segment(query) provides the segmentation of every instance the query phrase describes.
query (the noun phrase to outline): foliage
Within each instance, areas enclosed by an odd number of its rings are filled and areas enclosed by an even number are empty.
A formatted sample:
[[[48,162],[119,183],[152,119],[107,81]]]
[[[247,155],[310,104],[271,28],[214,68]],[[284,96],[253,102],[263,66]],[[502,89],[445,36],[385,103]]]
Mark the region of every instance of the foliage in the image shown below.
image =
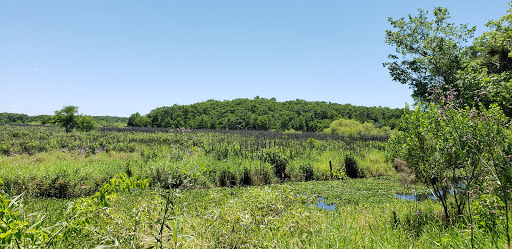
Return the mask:
[[[277,178],[284,179],[288,178],[286,170],[287,165],[289,160],[284,154],[285,151],[278,147],[273,147],[275,148],[266,149],[262,151],[262,156],[264,161],[270,164],[274,167],[274,172]]]
[[[85,115],[81,115],[77,120],[76,124],[76,128],[81,131],[88,132],[97,128],[97,125],[93,117],[91,116]]]
[[[371,123],[365,122],[367,123],[362,124],[356,120],[352,120],[340,118],[332,122],[329,128],[325,129],[324,132],[334,134],[338,134],[344,136],[357,138],[362,137],[386,137],[390,135],[391,131],[389,127],[385,126],[381,128],[377,128]]]
[[[55,111],[55,114],[53,118],[53,123],[61,127],[65,128],[67,133],[71,132],[73,129],[77,129],[81,131],[90,131],[96,128],[96,123],[94,119],[90,116],[82,115],[78,115],[78,106],[64,106],[62,110]]]
[[[366,178],[337,181],[318,181],[238,188],[220,188],[162,191],[156,190],[133,191],[116,193],[116,198],[108,199],[109,208],[101,205],[92,198],[88,198],[71,201],[71,206],[83,207],[72,212],[66,201],[51,199],[36,199],[28,203],[27,211],[47,214],[48,220],[42,226],[51,227],[56,224],[51,233],[53,239],[47,245],[52,248],[101,247],[142,248],[160,247],[167,248],[231,248],[235,247],[292,248],[350,248],[354,246],[365,248],[380,247],[405,248],[467,248],[471,247],[471,232],[474,236],[474,248],[488,248],[494,245],[494,236],[483,229],[475,228],[472,233],[467,226],[443,226],[439,214],[442,209],[439,203],[428,201],[416,202],[396,199],[393,194],[407,190],[393,178]],[[336,211],[327,211],[316,207],[319,197],[324,197],[325,203],[336,204]],[[496,247],[506,247],[506,242],[501,238],[497,238]],[[422,187],[418,186],[418,190],[425,191]]]
[[[0,195],[0,245],[15,248],[13,247],[22,248],[37,248],[42,247],[44,243],[48,238],[48,231],[42,228],[43,217],[37,215],[37,219],[33,224],[29,223],[28,217],[24,214],[23,203],[23,194],[15,196],[6,195],[3,191]],[[0,185],[4,184],[0,178]],[[32,216],[36,216],[35,214],[31,214]]]
[[[77,127],[78,115],[78,107],[76,106],[64,106],[63,109],[59,110],[60,111],[55,111],[53,122],[58,125],[64,128],[66,128],[65,129],[67,133],[72,131],[73,129]]]
[[[480,36],[475,39],[471,48],[471,62],[463,71],[459,72],[459,84],[469,90],[474,90],[474,94],[468,96],[467,99],[476,98],[486,105],[487,107],[493,103],[498,104],[503,111],[508,117],[512,117],[512,44],[511,40],[512,34],[512,7],[506,15],[497,20],[490,20],[486,25],[490,30],[485,32]]]
[[[414,171],[416,178],[430,187],[443,206],[445,217],[456,221],[465,215],[465,209],[469,203],[468,196],[475,189],[489,181],[494,181],[498,182],[501,193],[507,193],[512,187],[509,183],[510,165],[508,154],[511,154],[509,150],[510,131],[506,128],[508,120],[495,104],[490,109],[480,108],[469,108],[459,109],[449,103],[443,106],[431,104],[425,112],[419,108],[404,115],[401,128],[403,132],[391,138],[389,148],[396,151],[396,156],[405,160]],[[508,194],[500,197],[504,200],[508,199]]]
[[[44,198],[67,198],[89,196],[100,190],[100,186],[116,175],[122,172],[129,172],[131,176],[150,180],[150,186],[157,188],[178,188],[184,185],[196,188],[206,188],[218,186],[260,185],[280,182],[284,180],[299,181],[337,179],[344,178],[344,154],[352,154],[368,176],[393,175],[394,171],[383,155],[384,141],[367,138],[358,139],[323,133],[289,133],[258,131],[204,131],[180,129],[174,130],[159,128],[112,128],[83,132],[66,133],[62,128],[38,126],[22,126],[2,125],[0,129],[1,152],[0,159],[0,178],[16,193],[26,192],[26,196]]]
[[[392,18],[388,19],[394,30],[386,30],[386,42],[396,48],[396,54],[392,54],[387,57],[393,61],[382,64],[388,69],[393,80],[397,81],[403,84],[408,84],[413,90],[412,96],[417,100],[423,102],[430,102],[428,89],[432,87],[439,86],[443,87],[446,91],[452,88],[456,88],[457,79],[456,75],[458,71],[464,68],[464,64],[467,53],[466,42],[471,38],[475,31],[475,27],[469,29],[467,25],[458,26],[448,22],[449,16],[448,10],[444,8],[438,7],[433,10],[434,19],[430,20],[428,16],[428,12],[420,9],[417,16],[409,15],[407,19],[403,17],[396,20]]]
[[[128,118],[128,122],[127,125],[131,127],[150,127],[151,125],[151,121],[148,117],[144,116],[141,116],[138,112],[133,114]]]
[[[391,18],[389,20],[394,30],[387,30],[385,41],[396,48],[396,54],[388,57],[394,61],[384,63],[393,79],[403,84],[408,84],[413,90],[412,96],[419,102],[427,103],[432,102],[438,92],[445,93],[453,89],[458,93],[457,97],[458,101],[469,107],[477,107],[482,103],[487,109],[492,104],[498,104],[507,117],[512,117],[512,45],[511,41],[512,33],[511,23],[512,17],[511,8],[506,15],[496,21],[490,20],[486,25],[490,30],[475,38],[472,45],[467,42],[472,36],[476,28],[470,28],[466,25],[457,25],[447,22],[450,14],[445,8],[436,8],[433,12],[435,18],[429,21],[428,12],[420,10],[417,16],[409,15],[408,19],[402,18],[395,20]]]
[[[341,104],[321,102],[312,102],[301,100],[278,102],[274,99],[257,98],[251,99],[236,99],[229,101],[222,101],[210,100],[190,105],[175,105],[168,107],[158,107],[145,116],[135,113],[130,116],[129,125],[141,127],[148,125],[154,127],[178,128],[183,127],[199,129],[259,130],[276,130],[285,131],[289,130],[302,131],[322,131],[327,128],[331,122],[341,116],[346,118],[355,119],[361,122],[372,122],[378,127],[386,126],[394,128],[398,122],[402,110],[382,107],[371,107],[353,106],[349,104]],[[149,118],[151,122],[141,119],[145,117]]]
[[[364,176],[360,169],[359,168],[355,159],[351,156],[347,155],[345,158],[344,165],[345,163],[345,172],[348,177],[353,178],[357,178],[362,177]]]

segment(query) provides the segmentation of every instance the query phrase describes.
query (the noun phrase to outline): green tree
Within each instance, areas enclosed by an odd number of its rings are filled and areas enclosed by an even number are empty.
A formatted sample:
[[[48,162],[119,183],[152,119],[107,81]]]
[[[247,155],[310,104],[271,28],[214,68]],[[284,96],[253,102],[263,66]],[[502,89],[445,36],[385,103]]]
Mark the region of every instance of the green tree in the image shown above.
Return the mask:
[[[474,102],[475,98],[481,101],[488,107],[493,103],[497,103],[507,116],[512,118],[512,26],[512,7],[506,15],[495,21],[491,19],[486,25],[490,30],[485,32],[480,36],[475,39],[471,48],[472,55],[471,62],[463,71],[459,72],[459,85],[465,87],[466,91],[462,93],[467,102]]]
[[[413,90],[413,98],[419,102],[430,102],[429,88],[436,87],[441,87],[444,92],[454,88],[458,91],[457,82],[457,73],[463,69],[468,58],[467,40],[473,37],[476,27],[468,28],[467,24],[457,26],[457,25],[447,22],[450,17],[447,9],[438,7],[433,10],[434,19],[430,20],[428,16],[428,12],[420,9],[417,16],[409,15],[407,19],[403,17],[396,20],[392,18],[388,19],[394,30],[386,30],[386,42],[395,48],[395,54],[391,54],[387,57],[393,61],[384,63],[383,66],[387,67],[393,80],[410,86]]]
[[[128,118],[127,126],[133,127],[137,126],[135,124],[135,122],[139,117],[141,117],[140,113],[137,112],[133,114]]]
[[[53,122],[57,125],[58,125],[65,128],[66,132],[71,132],[75,127],[76,129],[78,118],[78,107],[76,106],[64,106],[61,110],[55,111],[54,120]]]
[[[53,117],[53,123],[57,125],[65,128],[66,132],[70,133],[73,129],[77,129],[81,131],[89,131],[95,129],[97,125],[93,117],[85,115],[78,114],[79,106],[64,106],[62,110],[55,111],[55,115]]]
[[[87,132],[96,129],[97,125],[98,127],[97,123],[93,117],[88,115],[81,115],[77,117],[76,127],[79,131],[83,131]]]
[[[151,125],[151,119],[145,116],[140,116],[134,121],[134,125],[132,126],[139,127],[150,127]]]

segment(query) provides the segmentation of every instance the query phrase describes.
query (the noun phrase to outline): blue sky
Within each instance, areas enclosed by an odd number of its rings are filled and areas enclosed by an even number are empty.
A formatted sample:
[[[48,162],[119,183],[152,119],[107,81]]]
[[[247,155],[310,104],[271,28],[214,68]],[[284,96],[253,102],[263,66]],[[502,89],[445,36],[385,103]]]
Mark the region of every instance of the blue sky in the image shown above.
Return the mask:
[[[467,23],[477,27],[477,35],[486,30],[484,24],[490,19],[497,19],[505,14],[508,6],[506,1],[496,0],[430,0],[347,1],[335,0],[226,0],[106,1],[0,0],[0,112],[24,113],[29,115],[50,114],[66,105],[78,105],[81,113],[92,115],[128,116],[136,111],[145,114],[157,107],[178,104],[190,104],[210,99],[229,100],[237,98],[274,97],[279,101],[300,99],[372,106],[404,107],[405,102],[412,103],[408,87],[392,81],[382,64],[393,48],[384,43],[385,30],[390,28],[387,17],[398,18],[416,12],[419,7],[430,11],[435,6],[448,7],[454,23]]]

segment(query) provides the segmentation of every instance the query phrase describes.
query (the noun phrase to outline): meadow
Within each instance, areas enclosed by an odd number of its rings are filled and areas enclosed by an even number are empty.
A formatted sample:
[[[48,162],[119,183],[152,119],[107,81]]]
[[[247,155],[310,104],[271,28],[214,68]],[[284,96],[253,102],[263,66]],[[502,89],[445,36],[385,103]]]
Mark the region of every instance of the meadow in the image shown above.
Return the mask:
[[[413,201],[396,198],[397,194],[428,194],[429,190],[424,186],[404,181],[403,173],[397,172],[386,152],[387,137],[363,137],[357,139],[322,133],[294,133],[251,131],[213,131],[178,129],[136,128],[116,128],[82,132],[65,133],[63,128],[44,126],[16,126],[2,125],[0,129],[0,178],[3,184],[0,245],[10,248],[46,247],[53,248],[88,248],[101,247],[124,248],[409,248],[469,248],[507,247],[503,234],[483,226],[473,226],[463,223],[449,224],[442,218],[442,206],[434,200]],[[319,201],[335,206],[333,210],[318,208]]]

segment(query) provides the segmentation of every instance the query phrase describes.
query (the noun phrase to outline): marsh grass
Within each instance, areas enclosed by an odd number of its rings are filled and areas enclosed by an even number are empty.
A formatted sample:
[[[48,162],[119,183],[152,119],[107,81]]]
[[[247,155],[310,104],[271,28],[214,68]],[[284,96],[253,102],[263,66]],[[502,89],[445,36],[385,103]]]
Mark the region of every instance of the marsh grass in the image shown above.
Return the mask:
[[[64,234],[55,240],[51,247],[59,248],[103,246],[107,247],[136,248],[160,247],[167,248],[385,248],[471,248],[469,227],[463,226],[452,226],[443,224],[436,215],[443,209],[438,203],[430,201],[418,202],[400,200],[394,197],[394,193],[406,191],[395,178],[365,178],[336,181],[320,181],[234,188],[182,189],[172,190],[172,206],[165,197],[170,192],[159,190],[121,193],[111,201],[108,209],[101,209],[92,217],[86,230],[75,230]],[[67,201],[56,199],[39,199],[27,204],[28,211],[36,210],[41,213],[65,213]],[[477,228],[474,232],[475,248],[487,248],[494,246],[491,235]],[[319,196],[323,196],[327,202],[336,204],[336,211],[327,211],[314,206]],[[57,215],[50,215],[47,222],[51,224],[59,219]],[[506,241],[502,238],[497,242],[497,247],[505,247]],[[162,218],[165,214],[166,227],[162,230]]]

